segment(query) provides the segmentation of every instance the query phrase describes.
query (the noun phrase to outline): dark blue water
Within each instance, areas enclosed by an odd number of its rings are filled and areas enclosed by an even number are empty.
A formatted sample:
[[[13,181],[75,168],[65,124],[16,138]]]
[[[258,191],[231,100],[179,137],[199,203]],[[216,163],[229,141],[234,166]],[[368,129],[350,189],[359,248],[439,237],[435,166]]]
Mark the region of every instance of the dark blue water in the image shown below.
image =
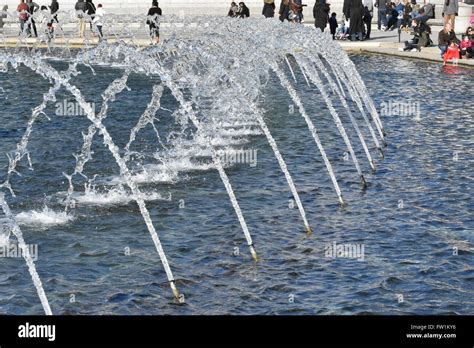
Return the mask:
[[[145,225],[135,204],[79,205],[74,211],[75,220],[67,224],[47,228],[31,225],[21,226],[27,243],[39,245],[39,256],[36,265],[54,314],[472,314],[474,310],[473,188],[473,105],[469,87],[474,79],[474,71],[379,56],[352,56],[377,107],[389,101],[419,101],[421,120],[415,121],[413,115],[383,117],[388,143],[383,161],[372,151],[379,170],[372,174],[346,115],[338,108],[361,161],[369,186],[362,190],[353,165],[344,159],[346,150],[329,113],[317,91],[300,84],[298,89],[328,151],[348,206],[340,207],[321,158],[302,117],[287,113],[291,102],[274,76],[267,87],[262,105],[266,110],[266,119],[292,174],[315,234],[307,238],[297,209],[289,209],[291,194],[270,148],[263,137],[251,137],[245,147],[258,150],[258,166],[238,165],[227,170],[261,258],[257,264],[251,261],[240,227],[217,171],[183,173],[179,182],[147,184],[141,189],[173,196],[170,200],[151,201],[147,204],[186,303],[179,304],[172,300],[166,277]],[[53,210],[62,210],[58,193],[66,191],[67,183],[62,173],[71,173],[76,162],[72,154],[80,151],[82,136],[89,124],[85,117],[56,116],[52,104],[46,111],[51,120],[41,116],[35,128],[29,145],[34,171],[29,171],[26,160],[18,167],[23,176],[13,176],[12,183],[18,197],[6,197],[15,214],[41,209],[45,203]],[[24,68],[0,75],[0,84],[6,93],[0,101],[0,153],[12,152],[23,133],[32,108],[40,104],[50,85]],[[0,312],[8,314],[42,314],[42,308],[24,261],[16,258],[0,258]],[[128,84],[131,90],[121,93],[112,105],[105,123],[119,147],[126,145],[130,131],[150,100],[153,80],[133,74]],[[100,94],[121,72],[103,66],[94,77],[87,69],[72,81],[98,110],[101,102]],[[86,166],[85,173],[91,177],[96,173],[102,178],[118,175],[118,168],[99,137],[94,140],[93,159]],[[364,260],[326,257],[325,247],[334,243],[364,245]],[[135,148],[151,156],[158,148],[151,129],[143,130]],[[161,109],[157,126],[166,134],[174,130],[170,113]],[[165,90],[162,106],[175,110],[176,103]],[[0,156],[0,180],[4,179],[8,163],[6,156]],[[58,101],[74,99],[63,90],[57,94]],[[76,177],[78,190],[85,180]]]

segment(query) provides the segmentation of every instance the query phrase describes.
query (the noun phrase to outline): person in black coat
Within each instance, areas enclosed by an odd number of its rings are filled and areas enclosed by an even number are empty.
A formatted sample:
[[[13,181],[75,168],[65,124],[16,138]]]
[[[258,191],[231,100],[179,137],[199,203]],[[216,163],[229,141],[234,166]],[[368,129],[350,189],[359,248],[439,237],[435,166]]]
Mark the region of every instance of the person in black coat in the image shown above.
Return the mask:
[[[316,28],[320,28],[323,33],[327,25],[329,18],[329,14],[330,8],[329,4],[326,4],[326,0],[317,0],[313,8],[313,16],[315,20],[315,24]]]
[[[239,8],[238,17],[241,18],[245,18],[250,16],[250,11],[248,7],[246,6],[244,2],[240,2],[239,4]]]
[[[93,19],[94,16],[96,12],[96,7],[92,0],[86,0],[86,13]]]
[[[330,31],[333,38],[333,40],[335,40],[335,36],[338,25],[337,20],[337,15],[334,11],[329,19],[329,21]]]
[[[89,17],[90,23],[90,29],[94,37],[95,37],[95,33],[93,29],[93,25],[92,23],[95,16],[96,11],[96,7],[92,0],[86,0],[86,11],[85,11],[90,18]]]
[[[351,41],[357,40],[355,39],[363,40],[362,34],[364,30],[364,26],[363,19],[364,8],[361,0],[344,0],[343,11],[345,17],[350,20],[350,24],[349,33]]]
[[[280,4],[279,15],[280,15],[279,17],[280,21],[284,22],[286,20],[291,21],[289,17],[290,11],[290,7],[289,0],[282,0]]]
[[[372,0],[362,0],[363,5],[364,9],[363,17],[363,21],[365,25],[364,37],[364,41],[370,39],[372,22],[374,9],[374,1]]]
[[[59,5],[57,0],[52,0],[50,7],[50,11],[53,16],[51,23],[53,23],[53,21],[58,22],[57,15],[58,10],[59,12]]]
[[[158,6],[158,2],[157,0],[153,0],[152,5],[148,12],[148,16],[147,23],[149,25],[150,33],[151,38],[155,40],[155,43],[159,44],[160,38],[158,16],[162,16],[162,11],[160,7]]]
[[[274,0],[264,0],[264,4],[262,12],[263,13],[261,14],[265,16],[265,18],[273,18],[274,16],[276,6],[275,5]]]

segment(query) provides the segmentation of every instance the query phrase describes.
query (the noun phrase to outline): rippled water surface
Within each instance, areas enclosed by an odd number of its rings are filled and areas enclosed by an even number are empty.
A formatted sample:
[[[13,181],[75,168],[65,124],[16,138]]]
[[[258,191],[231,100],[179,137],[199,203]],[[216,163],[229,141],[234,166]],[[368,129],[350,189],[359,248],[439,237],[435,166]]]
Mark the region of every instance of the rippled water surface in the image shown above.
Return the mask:
[[[344,144],[319,93],[303,84],[299,75],[298,91],[321,134],[348,206],[340,208],[323,163],[304,121],[297,113],[291,114],[291,102],[274,75],[266,88],[262,103],[267,121],[293,176],[315,234],[307,238],[297,208],[291,209],[291,194],[270,148],[262,136],[246,136],[238,147],[258,151],[257,166],[237,165],[227,169],[261,259],[257,264],[252,261],[239,224],[217,172],[198,165],[180,173],[178,178],[142,185],[153,220],[186,303],[178,304],[172,300],[165,274],[137,206],[121,190],[105,193],[97,188],[84,192],[84,180],[77,177],[77,206],[70,215],[62,214],[61,199],[68,187],[62,172],[71,173],[76,163],[72,154],[79,151],[89,123],[84,116],[55,116],[57,105],[50,105],[47,110],[50,120],[42,116],[35,126],[29,146],[34,172],[23,161],[18,170],[23,174],[11,180],[18,197],[6,196],[22,227],[27,243],[39,245],[37,267],[54,314],[455,314],[474,314],[474,267],[472,202],[474,126],[471,86],[474,79],[474,70],[441,67],[432,64],[377,56],[351,56],[379,110],[391,102],[419,103],[420,120],[414,114],[381,116],[388,136],[384,161],[371,149],[377,165],[377,173],[371,173],[355,134],[347,129],[361,161],[369,186],[363,191],[351,161],[346,160]],[[31,109],[39,105],[50,85],[25,69],[0,75],[0,84],[4,91],[0,100],[0,152],[4,154],[13,150],[23,134]],[[42,308],[23,259],[0,258],[0,312],[11,314],[42,314]],[[120,147],[124,147],[132,128],[150,100],[154,80],[133,74],[128,84],[131,90],[121,93],[112,104],[105,124]],[[102,92],[121,72],[100,66],[95,77],[85,67],[82,74],[72,79],[89,101],[100,107]],[[93,157],[84,170],[90,179],[97,173],[96,184],[118,181],[118,168],[99,137],[94,140]],[[364,246],[364,260],[326,257],[326,248],[334,243]],[[147,164],[158,147],[152,129],[146,129],[137,141]],[[172,118],[168,111],[160,109],[158,129],[172,131]],[[162,107],[173,110],[176,103],[165,90]],[[8,163],[6,156],[0,156],[0,180],[4,179]],[[73,100],[63,89],[58,95],[58,101]],[[349,125],[347,115],[338,107],[344,124]],[[174,163],[178,167],[189,167],[189,163]]]

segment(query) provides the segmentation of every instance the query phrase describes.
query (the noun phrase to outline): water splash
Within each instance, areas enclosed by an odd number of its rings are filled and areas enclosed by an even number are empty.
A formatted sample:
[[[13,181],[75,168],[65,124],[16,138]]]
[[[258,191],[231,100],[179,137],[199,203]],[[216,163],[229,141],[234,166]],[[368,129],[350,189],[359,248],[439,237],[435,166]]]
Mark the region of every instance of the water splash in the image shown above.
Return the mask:
[[[264,95],[266,83],[273,72],[303,117],[323,159],[340,203],[344,203],[337,179],[313,121],[305,109],[296,87],[300,82],[288,58],[294,56],[307,86],[315,85],[321,94],[351,155],[358,174],[363,178],[362,170],[340,118],[334,107],[334,102],[319,73],[324,77],[330,89],[347,112],[371,166],[375,168],[369,149],[357,124],[360,115],[368,127],[377,149],[381,150],[377,137],[372,127],[373,122],[381,140],[385,143],[383,126],[373,103],[354,65],[343,51],[327,35],[308,27],[262,20],[232,21],[222,18],[196,18],[186,19],[169,16],[163,17],[160,24],[167,39],[158,46],[147,47],[128,23],[140,22],[139,30],[144,30],[144,23],[131,16],[121,17],[122,26],[110,26],[114,39],[98,44],[89,38],[83,41],[84,49],[80,51],[71,50],[74,46],[60,25],[43,52],[41,39],[35,41],[31,49],[31,40],[21,35],[13,51],[6,49],[0,56],[2,66],[17,68],[22,64],[54,84],[43,97],[43,103],[34,110],[26,131],[10,161],[7,179],[1,187],[14,194],[9,178],[16,172],[17,164],[25,157],[30,161],[27,146],[36,118],[43,114],[47,104],[52,101],[60,88],[65,88],[84,109],[91,125],[83,137],[81,152],[77,154],[74,173],[65,175],[69,183],[64,214],[74,207],[73,201],[83,204],[126,204],[132,201],[136,202],[161,260],[175,298],[179,296],[172,273],[145,203],[147,200],[164,198],[156,192],[144,192],[138,185],[143,183],[156,182],[178,185],[180,173],[212,170],[217,169],[238,219],[253,258],[257,257],[250,231],[225,168],[228,164],[221,162],[220,154],[225,151],[234,151],[250,141],[250,137],[264,135],[275,155],[295,200],[306,229],[310,231],[305,211],[288,168],[264,119],[265,111],[261,108],[259,99]],[[113,102],[118,94],[128,88],[126,84],[131,73],[147,76],[158,76],[161,82],[153,87],[152,96],[145,111],[131,130],[128,142],[122,151],[116,145],[103,122],[107,116],[109,102]],[[74,192],[73,177],[79,175],[87,178],[82,171],[92,157],[91,146],[96,133],[101,135],[120,170],[120,177],[114,177],[109,182],[110,188],[87,186],[84,193]],[[123,71],[123,76],[113,82],[102,95],[103,101],[101,110],[97,115],[86,102],[81,91],[71,84],[71,77],[76,74],[78,65],[89,67],[94,74],[94,65],[112,66]],[[169,90],[179,107],[169,112],[181,129],[169,138],[163,140],[155,123],[165,89]],[[152,127],[157,140],[157,148],[153,157],[158,163],[139,165],[133,159],[145,156],[135,142],[147,126]],[[65,56],[70,60],[68,72],[58,73],[45,59]],[[32,270],[30,261],[26,260],[46,313],[49,306],[36,273]],[[22,235],[14,216],[10,214],[15,236]],[[352,113],[347,102],[349,96],[360,111]],[[295,85],[288,81],[285,63]],[[2,200],[3,211],[9,211],[6,201]],[[133,161],[137,168],[132,171],[128,166]],[[70,24],[74,19],[66,19],[61,25]],[[210,162],[195,160],[205,156]]]
[[[0,205],[4,214],[9,222],[12,232],[17,239],[19,246],[28,268],[31,277],[36,289],[45,313],[47,315],[53,315],[47,298],[40,279],[38,274],[34,263],[24,239],[22,232],[11,211],[9,206],[5,200],[4,194],[0,192]]]
[[[77,205],[95,205],[99,206],[120,205],[126,205],[134,201],[136,199],[121,185],[119,185],[108,189],[106,188],[100,188],[90,184],[85,184],[85,188],[84,192],[75,192],[72,196]],[[160,193],[153,191],[149,192],[143,192],[143,197],[144,201],[171,200],[171,195],[165,196]]]
[[[57,211],[53,210],[46,206],[44,206],[42,210],[33,210],[25,212],[20,213],[15,216],[16,221],[21,225],[31,226],[38,227],[48,227],[66,224],[74,220],[74,216],[67,213],[63,211]]]

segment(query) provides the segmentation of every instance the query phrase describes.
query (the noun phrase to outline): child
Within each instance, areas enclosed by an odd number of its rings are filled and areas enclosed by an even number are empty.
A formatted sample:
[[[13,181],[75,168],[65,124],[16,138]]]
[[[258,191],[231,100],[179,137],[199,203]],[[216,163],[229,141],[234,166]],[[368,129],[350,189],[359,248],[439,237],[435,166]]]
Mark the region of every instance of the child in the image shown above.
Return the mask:
[[[452,61],[454,65],[457,65],[459,58],[459,49],[457,45],[456,45],[454,41],[452,41],[446,50],[443,60],[443,66],[444,64],[445,66],[447,61]]]
[[[336,13],[333,12],[331,15],[331,16],[329,19],[330,31],[332,35],[333,39],[334,41],[335,39],[336,30],[338,26],[336,16],[337,16]]]
[[[99,41],[102,41],[103,37],[102,26],[103,28],[103,18],[105,14],[102,4],[98,4],[97,10],[95,14],[95,16],[93,20],[93,24],[97,27],[98,37],[99,37]]]
[[[347,39],[347,36],[349,27],[349,23],[343,19],[340,24],[337,30],[336,37],[336,39],[342,40]]]
[[[460,44],[460,54],[461,58],[465,57],[465,59],[470,58],[474,56],[474,51],[472,46],[472,42],[466,34],[465,36],[464,34],[463,39]]]

